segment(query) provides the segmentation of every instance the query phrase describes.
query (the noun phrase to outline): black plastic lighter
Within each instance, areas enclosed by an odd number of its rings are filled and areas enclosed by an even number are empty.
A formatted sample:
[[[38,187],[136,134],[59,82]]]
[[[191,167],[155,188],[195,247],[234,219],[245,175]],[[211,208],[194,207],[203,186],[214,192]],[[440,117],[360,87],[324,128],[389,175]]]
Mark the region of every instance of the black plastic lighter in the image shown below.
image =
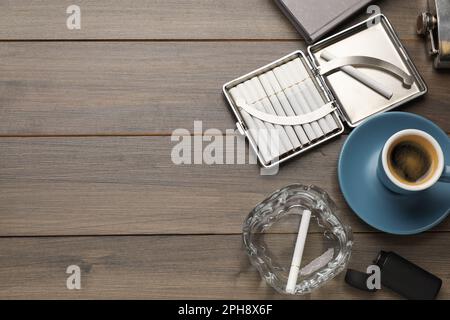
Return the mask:
[[[382,285],[387,287],[408,299],[425,300],[430,300],[435,299],[442,285],[442,280],[432,274],[400,256],[395,253],[391,252],[380,251],[380,252],[375,262],[380,268],[381,272],[381,281]]]

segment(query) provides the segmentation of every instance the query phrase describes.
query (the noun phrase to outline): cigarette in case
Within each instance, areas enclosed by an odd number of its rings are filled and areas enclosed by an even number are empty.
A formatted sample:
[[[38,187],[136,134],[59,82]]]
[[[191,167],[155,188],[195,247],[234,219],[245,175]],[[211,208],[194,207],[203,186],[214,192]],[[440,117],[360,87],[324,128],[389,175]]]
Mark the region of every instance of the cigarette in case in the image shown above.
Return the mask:
[[[248,130],[251,137],[255,143],[263,159],[264,163],[269,163],[271,158],[271,157],[266,146],[268,144],[266,140],[260,133],[261,131],[261,127],[262,123],[259,119],[255,119],[250,115],[246,112],[242,110],[241,114],[245,121],[249,130]],[[246,99],[241,95],[239,88],[235,87],[230,90],[230,93],[236,103],[239,104],[238,101]]]
[[[274,72],[272,70],[266,74],[272,86],[277,93],[277,97],[279,97],[284,109],[288,116],[295,116],[296,113],[287,94],[287,92],[282,89],[280,84],[277,79]],[[307,125],[295,126],[298,137],[304,146],[310,143],[310,140],[307,134]],[[309,125],[309,129],[312,133],[312,129]],[[293,99],[291,94],[292,101]],[[301,130],[296,129],[300,128]]]
[[[291,87],[303,113],[304,114],[308,114],[314,110],[312,108],[306,100],[304,94],[296,84],[295,79],[291,76],[290,71],[286,63],[280,67],[286,78],[287,83],[289,87]],[[318,121],[313,121],[310,123],[313,129],[316,136],[316,139],[320,139],[324,134],[324,132],[320,126]]]
[[[293,72],[293,74],[297,75],[297,79],[306,78],[305,83],[308,90],[310,92],[318,107],[324,106],[325,102],[323,98],[319,92],[311,77],[300,58],[295,58],[292,63],[297,67],[300,72],[301,73]],[[325,119],[331,131],[338,129],[338,125],[336,121],[331,114],[327,114]],[[295,71],[295,66],[294,69]]]
[[[293,73],[289,64],[286,64],[284,69],[291,82],[294,89],[298,94],[302,104],[307,111],[309,113],[319,108],[321,106],[316,106],[310,95],[306,90],[304,86],[303,79],[298,82],[298,79]],[[314,129],[319,138],[326,134],[330,132],[327,124],[322,118],[317,121],[312,123]]]
[[[341,70],[358,81],[365,85],[386,98],[387,100],[391,99],[393,95],[393,91],[391,89],[387,88],[382,84],[368,76],[361,71],[351,66],[343,66]],[[326,61],[330,61],[336,58],[335,56],[328,51],[324,50],[321,54],[321,58]]]
[[[254,78],[244,83],[244,85],[247,85],[247,89],[253,100],[255,105],[259,105],[259,110],[264,111],[269,114],[275,114],[272,106],[265,95],[264,91],[263,89],[261,94],[259,86],[260,86],[259,81],[255,78]],[[280,144],[282,148],[280,151],[283,153],[290,151],[293,147],[289,140],[288,136],[284,130],[281,125],[275,124],[274,128],[279,139]],[[255,83],[253,80],[256,80],[256,85]]]
[[[264,128],[265,126],[265,131],[261,132],[266,138],[269,144],[269,151],[271,155],[271,160],[277,158],[288,150],[286,146],[284,146],[283,142],[280,138],[280,132],[275,128],[274,124],[268,122],[262,121]],[[257,111],[267,112],[261,102],[257,100],[251,84],[249,80],[244,83],[239,85],[238,88],[240,87],[242,93],[246,101],[247,105],[253,106]]]
[[[301,105],[299,99],[291,86],[291,85],[287,79],[285,74],[281,67],[273,69],[274,75],[275,73],[276,78],[283,89],[296,115],[307,114],[306,110],[303,110]],[[307,123],[302,125],[307,136],[310,141],[314,141],[318,138],[310,123]]]
[[[259,148],[265,149],[268,154],[269,163],[280,156],[282,147],[278,138],[276,135],[276,131],[273,124],[268,122],[263,121],[257,118],[254,118],[259,126],[259,130],[257,134],[259,138],[265,141],[264,145],[259,145]],[[259,102],[253,103],[255,101],[246,83],[239,84],[237,87],[246,104],[251,105],[256,109],[260,111],[264,111],[264,109]]]
[[[281,89],[277,87],[272,85],[273,80],[270,82],[269,77],[274,75],[269,73],[263,74],[258,77],[263,87],[276,111],[278,115],[283,116],[290,116],[295,115],[291,108],[287,99]],[[286,131],[294,147],[297,148],[302,147],[303,144],[307,144],[309,142],[303,129],[298,125],[294,126],[286,126]]]
[[[302,95],[306,105],[308,106],[310,111],[318,110],[324,104],[317,103],[314,99],[310,90],[305,84],[309,77],[308,73],[304,79],[296,69],[292,61],[286,65],[286,72],[290,75],[296,86],[298,91],[300,91]],[[318,120],[318,123],[323,133],[321,136],[329,133],[333,131],[330,128],[324,118]]]
[[[251,87],[256,95],[256,99],[260,101],[264,106],[267,113],[275,115],[278,115],[271,102],[267,96],[258,78],[254,76],[249,82]],[[282,143],[285,148],[285,152],[289,152],[294,148],[284,127],[280,125],[275,125],[275,127],[278,131]]]

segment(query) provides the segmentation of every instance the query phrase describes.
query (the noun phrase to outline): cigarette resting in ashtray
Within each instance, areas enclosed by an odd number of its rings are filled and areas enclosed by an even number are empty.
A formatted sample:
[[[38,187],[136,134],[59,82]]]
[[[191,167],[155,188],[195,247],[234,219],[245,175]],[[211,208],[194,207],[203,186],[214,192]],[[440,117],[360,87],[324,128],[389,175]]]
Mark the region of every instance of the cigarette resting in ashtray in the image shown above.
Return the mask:
[[[361,71],[351,66],[343,66],[341,70],[358,81],[383,96],[390,101],[393,95],[393,91],[391,90],[381,83],[375,80]],[[336,58],[330,51],[324,50],[319,57],[326,61],[330,61]]]
[[[292,259],[288,280],[286,287],[286,292],[291,294],[295,294],[295,289],[297,284],[298,276],[301,275],[307,275],[312,273],[325,266],[333,258],[334,252],[333,248],[328,249],[326,252],[319,257],[315,259],[307,265],[304,268],[300,269],[305,244],[309,226],[311,217],[311,210],[303,210],[302,216],[300,224],[296,243]]]
[[[311,210],[303,210],[302,216],[296,243],[294,251],[290,270],[288,280],[286,287],[286,292],[293,294],[295,293],[295,288],[300,270],[301,263],[305,244],[311,217]]]

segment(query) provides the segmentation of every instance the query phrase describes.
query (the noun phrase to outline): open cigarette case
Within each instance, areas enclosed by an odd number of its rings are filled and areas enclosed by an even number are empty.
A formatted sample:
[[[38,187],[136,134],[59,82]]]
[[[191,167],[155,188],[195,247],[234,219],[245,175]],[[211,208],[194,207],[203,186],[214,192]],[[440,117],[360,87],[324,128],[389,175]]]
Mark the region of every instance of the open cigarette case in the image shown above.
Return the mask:
[[[247,137],[262,166],[269,168],[280,164],[343,133],[345,125],[354,128],[372,116],[395,108],[426,93],[427,87],[385,15],[379,14],[308,47],[306,53],[299,50],[243,76],[227,83],[223,87],[223,92],[237,120],[236,125],[240,133]]]

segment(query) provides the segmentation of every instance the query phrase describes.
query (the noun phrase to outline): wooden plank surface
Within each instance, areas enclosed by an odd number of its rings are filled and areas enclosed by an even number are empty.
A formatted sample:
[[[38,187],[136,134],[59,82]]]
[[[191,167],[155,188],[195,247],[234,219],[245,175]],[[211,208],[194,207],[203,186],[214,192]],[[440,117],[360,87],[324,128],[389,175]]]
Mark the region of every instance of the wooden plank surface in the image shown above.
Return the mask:
[[[170,153],[177,142],[171,142],[170,137],[110,137],[64,138],[0,138],[0,183],[2,191],[0,195],[0,236],[35,235],[161,234],[179,234],[240,233],[244,219],[253,207],[276,189],[295,183],[314,184],[327,191],[342,210],[342,216],[351,224],[355,231],[367,231],[371,230],[355,216],[347,206],[339,190],[336,169],[338,156],[345,137],[340,138],[281,167],[280,172],[274,176],[261,176],[257,165],[174,165]],[[450,231],[450,221],[446,220],[436,230]]]
[[[414,237],[397,237],[379,233],[364,224],[349,209],[340,193],[336,173],[338,155],[346,136],[341,137],[284,165],[277,176],[261,176],[257,165],[173,165],[170,156],[174,144],[169,137],[174,129],[185,128],[192,133],[194,120],[203,120],[203,129],[216,128],[222,131],[233,128],[235,121],[221,94],[222,84],[297,49],[305,49],[305,43],[271,0],[109,1],[76,1],[82,10],[82,30],[70,31],[66,28],[66,8],[71,2],[51,0],[0,0],[0,299],[19,298],[183,298],[274,299],[287,298],[270,290],[250,264],[243,249],[241,236],[242,222],[253,206],[276,189],[292,183],[316,184],[326,190],[341,209],[341,217],[354,229],[354,249],[350,267],[363,271],[381,249],[395,251],[444,279],[440,298],[448,298],[450,219],[429,232]],[[426,5],[426,0],[384,0],[376,2],[393,24],[429,87],[429,95],[400,108],[428,117],[450,134],[450,100],[448,73],[434,71],[426,54],[424,43],[415,33],[415,17]],[[304,299],[390,299],[399,297],[386,289],[372,296],[350,288],[344,283],[342,275]],[[283,261],[289,261],[295,236],[293,225],[282,225],[270,236],[270,243]],[[73,263],[82,268],[82,291],[66,290],[66,268]],[[312,228],[306,256],[311,257],[324,249],[317,244],[321,234]],[[346,25],[367,16],[362,13]]]
[[[293,41],[274,44],[263,42],[213,42],[203,43],[181,42],[148,43],[136,42],[52,42],[0,43],[0,135],[127,135],[170,134],[174,129],[185,128],[192,131],[194,120],[202,120],[204,128],[230,129],[235,127],[235,120],[221,93],[221,86],[227,82],[304,46],[302,42]],[[426,56],[423,43],[418,41],[405,41],[406,46],[429,87],[427,96],[407,104],[400,109],[426,116],[450,133],[450,92],[448,88],[448,74],[435,72]]]
[[[185,1],[167,0],[163,1],[153,0],[135,0],[131,2],[104,0],[96,1],[80,0],[75,3],[65,1],[51,0],[34,1],[30,0],[1,0],[0,5],[0,40],[93,39],[155,39],[159,40],[176,39],[257,39],[261,40],[274,39],[300,39],[299,35],[277,7],[273,0],[230,0],[226,1],[216,0],[193,0]],[[404,40],[415,38],[415,19],[418,13],[426,7],[426,0],[385,0],[377,2],[383,12],[387,14]],[[81,6],[81,30],[71,31],[66,28],[66,9],[71,3]]]
[[[124,237],[14,238],[0,239],[0,278],[0,298],[92,298],[107,299],[111,298],[146,299],[178,298],[207,299],[287,299],[287,297],[276,293],[263,282],[255,269],[251,266],[243,249],[240,235],[218,235],[214,236],[178,236]],[[354,249],[350,267],[364,271],[381,249],[394,251],[442,278],[444,282],[439,298],[448,298],[450,292],[447,284],[450,280],[447,263],[450,259],[448,247],[450,234],[429,234],[411,237],[394,237],[383,234],[357,234],[354,238]],[[349,287],[344,283],[344,273],[313,293],[298,299],[397,299],[402,298],[385,288],[373,295]],[[292,252],[295,235],[272,235],[265,243],[279,253],[278,262],[283,264]],[[81,290],[66,290],[66,268],[70,265],[78,265],[81,269]],[[304,259],[313,259],[313,253],[324,252],[327,248],[320,245],[319,235],[312,235]]]

